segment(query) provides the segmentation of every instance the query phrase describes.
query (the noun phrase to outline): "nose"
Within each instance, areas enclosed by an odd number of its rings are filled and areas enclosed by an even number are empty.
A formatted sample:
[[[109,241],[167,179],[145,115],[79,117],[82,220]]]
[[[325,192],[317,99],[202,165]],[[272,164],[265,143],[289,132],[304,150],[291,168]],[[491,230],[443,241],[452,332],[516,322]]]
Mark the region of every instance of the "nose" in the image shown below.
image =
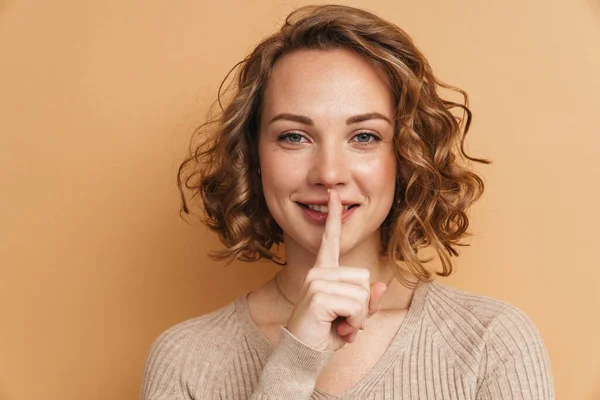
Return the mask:
[[[308,177],[310,185],[319,185],[328,188],[335,188],[347,184],[350,178],[350,169],[348,163],[348,158],[343,149],[343,144],[333,143],[323,143],[315,153]]]

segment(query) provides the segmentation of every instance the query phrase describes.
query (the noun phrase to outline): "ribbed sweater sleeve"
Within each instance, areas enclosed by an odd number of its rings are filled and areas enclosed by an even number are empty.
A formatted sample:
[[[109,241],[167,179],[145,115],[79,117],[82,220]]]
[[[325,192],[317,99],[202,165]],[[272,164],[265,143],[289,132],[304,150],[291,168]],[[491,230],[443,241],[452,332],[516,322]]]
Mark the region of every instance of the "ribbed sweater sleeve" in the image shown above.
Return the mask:
[[[215,313],[180,324],[168,330],[157,338],[150,350],[143,376],[141,400],[199,400],[240,398],[258,400],[285,399],[301,400],[310,398],[321,370],[333,352],[321,352],[307,346],[297,339],[286,329],[281,326],[278,343],[260,371],[257,367],[261,364],[261,357],[256,355],[243,336],[231,306]]]
[[[503,310],[493,322],[486,333],[487,338],[482,358],[480,370],[482,374],[477,395],[477,400],[501,400],[506,399],[515,400],[520,399],[545,400],[554,399],[553,381],[546,349],[537,329],[527,316],[521,311],[515,308],[504,306]],[[502,303],[498,303],[496,307],[501,307]]]
[[[190,397],[185,395],[181,379],[183,363],[183,357],[185,353],[184,343],[187,342],[185,333],[178,330],[171,329],[160,336],[153,344],[147,358],[142,380],[141,395],[141,400],[190,400]]]
[[[333,353],[332,351],[322,352],[311,348],[302,343],[285,328],[281,326],[278,344],[262,372],[258,386],[251,397],[251,400],[282,399],[302,400],[309,399],[314,390],[316,381],[322,369]]]

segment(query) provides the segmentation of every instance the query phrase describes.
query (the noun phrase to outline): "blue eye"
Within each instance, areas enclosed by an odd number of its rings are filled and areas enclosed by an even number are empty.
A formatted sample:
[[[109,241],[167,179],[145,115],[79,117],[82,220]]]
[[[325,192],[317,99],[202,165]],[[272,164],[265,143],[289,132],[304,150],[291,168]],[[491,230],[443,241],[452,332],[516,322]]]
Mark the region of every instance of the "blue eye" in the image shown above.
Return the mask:
[[[278,136],[277,140],[295,144],[302,143],[307,139],[301,134],[293,132],[289,132],[291,133],[285,133],[279,136]]]
[[[365,132],[361,132],[354,136],[355,141],[359,143],[362,143],[366,144],[371,143],[374,141],[380,141],[381,139],[377,136],[373,134]]]

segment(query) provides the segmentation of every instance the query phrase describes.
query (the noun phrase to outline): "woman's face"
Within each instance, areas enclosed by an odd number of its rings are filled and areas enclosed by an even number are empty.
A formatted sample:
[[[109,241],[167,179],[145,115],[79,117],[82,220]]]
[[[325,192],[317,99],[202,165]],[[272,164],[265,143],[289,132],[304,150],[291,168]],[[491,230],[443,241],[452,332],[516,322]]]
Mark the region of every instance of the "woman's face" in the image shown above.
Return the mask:
[[[316,254],[319,248],[326,218],[327,188],[338,190],[343,204],[350,208],[343,213],[343,232],[340,252],[359,251],[372,247],[379,251],[380,239],[380,226],[388,214],[393,201],[396,178],[396,158],[393,143],[393,124],[394,110],[392,96],[385,73],[367,60],[345,49],[333,50],[301,50],[286,55],[277,61],[268,82],[263,99],[259,139],[259,154],[264,195],[270,212],[283,231],[287,252],[303,250]]]

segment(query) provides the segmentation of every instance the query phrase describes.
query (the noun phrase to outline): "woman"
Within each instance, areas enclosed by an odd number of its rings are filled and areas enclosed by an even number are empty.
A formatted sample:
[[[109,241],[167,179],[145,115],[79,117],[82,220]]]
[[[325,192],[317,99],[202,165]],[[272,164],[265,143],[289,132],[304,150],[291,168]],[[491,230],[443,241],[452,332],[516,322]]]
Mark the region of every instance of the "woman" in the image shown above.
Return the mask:
[[[215,257],[249,261],[265,258],[277,261],[272,247],[283,242],[286,262],[274,279],[218,311],[174,326],[155,341],[147,363],[142,392],[142,399],[329,399],[333,398],[456,399],[551,399],[554,395],[546,350],[534,326],[522,312],[502,302],[464,293],[433,281],[434,276],[452,273],[451,257],[468,227],[466,209],[480,197],[484,183],[462,160],[485,161],[468,157],[461,146],[471,121],[465,93],[437,81],[423,55],[401,29],[367,12],[343,6],[310,6],[292,12],[279,32],[263,41],[241,64],[237,86],[221,117],[199,130],[213,133],[179,169],[186,185],[200,194],[208,226],[218,233],[226,248]],[[418,249],[431,246],[442,260],[442,271],[434,272],[418,257]],[[442,100],[435,91],[440,86],[463,94],[465,104]],[[450,112],[457,107],[465,113],[464,123]]]

